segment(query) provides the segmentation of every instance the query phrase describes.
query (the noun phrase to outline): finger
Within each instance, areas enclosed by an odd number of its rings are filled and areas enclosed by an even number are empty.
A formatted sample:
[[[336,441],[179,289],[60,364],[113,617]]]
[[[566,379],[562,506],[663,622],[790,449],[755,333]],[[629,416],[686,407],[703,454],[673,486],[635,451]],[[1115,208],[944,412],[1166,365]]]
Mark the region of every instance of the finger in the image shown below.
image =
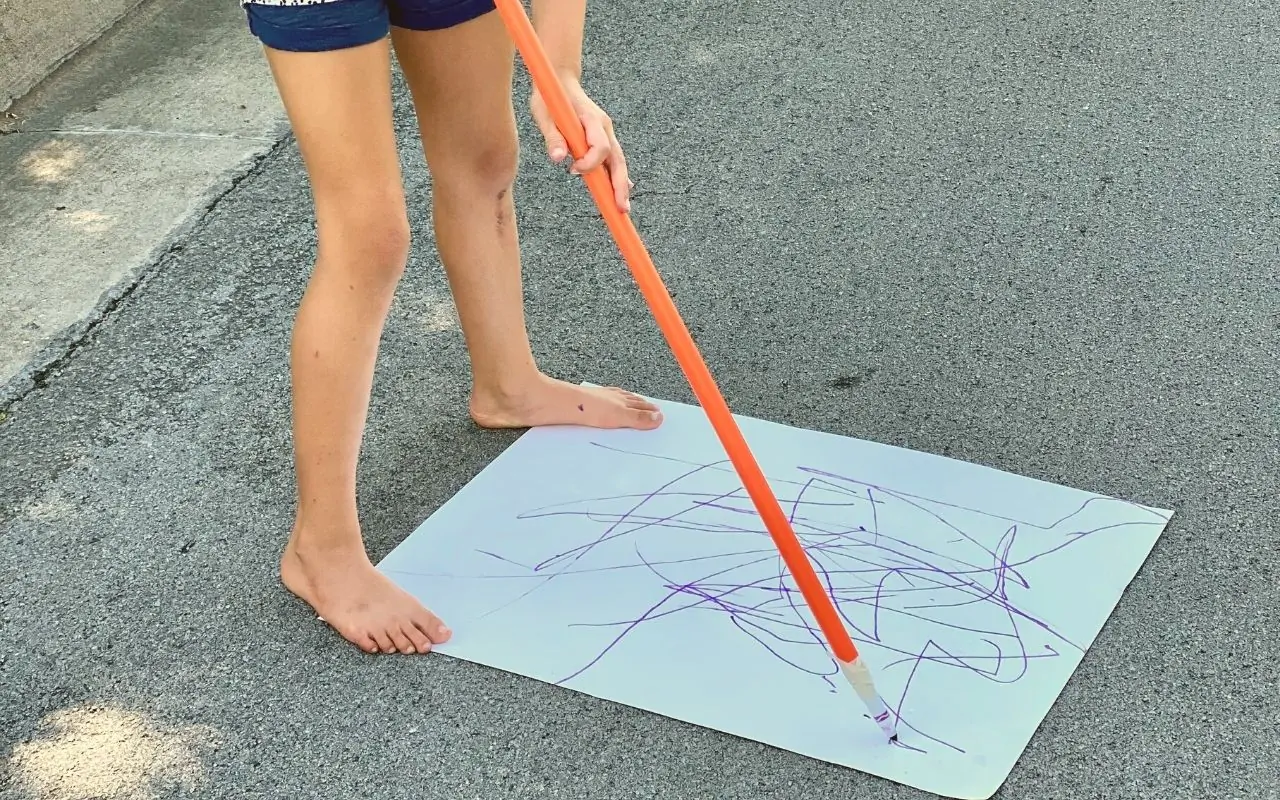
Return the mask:
[[[599,118],[594,116],[583,119],[588,146],[588,151],[583,157],[575,162],[572,170],[574,174],[581,174],[592,170],[604,163],[610,154],[610,137],[605,128],[605,123]]]
[[[630,193],[632,184],[629,178],[628,167],[622,148],[615,138],[611,133],[611,152],[608,163],[608,167],[614,191],[615,197],[619,210],[625,213],[630,211]]]
[[[569,155],[569,149],[565,140],[549,115],[540,103],[534,103],[532,110],[532,115],[536,124],[544,138],[548,155],[552,162],[560,165]]]
[[[566,141],[556,128],[552,124],[550,132],[544,133],[549,158],[553,163],[562,164],[569,156],[569,150]]]

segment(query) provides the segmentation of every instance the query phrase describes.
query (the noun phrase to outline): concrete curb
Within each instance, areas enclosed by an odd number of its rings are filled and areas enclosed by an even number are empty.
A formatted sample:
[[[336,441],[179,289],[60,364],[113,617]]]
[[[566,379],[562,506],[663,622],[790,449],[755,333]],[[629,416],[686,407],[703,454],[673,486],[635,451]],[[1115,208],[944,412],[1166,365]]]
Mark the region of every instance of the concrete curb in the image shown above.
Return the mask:
[[[263,152],[249,157],[227,171],[201,195],[196,208],[155,245],[142,262],[122,279],[105,290],[89,313],[61,331],[34,355],[21,370],[0,385],[0,411],[6,410],[42,384],[45,378],[75,353],[97,326],[105,320],[123,300],[160,271],[168,255],[186,240],[193,228],[230,192],[240,183],[258,171],[265,160],[287,143],[291,135],[287,130]]]
[[[56,0],[0,0],[0,111],[7,110],[15,100],[23,96],[83,48],[95,41],[147,0],[98,0],[82,3],[67,3]]]
[[[133,4],[133,12],[17,101],[12,109],[20,123],[0,139],[0,195],[5,196],[0,238],[0,410],[8,407],[42,384],[44,378],[64,363],[127,296],[168,263],[168,254],[186,239],[193,227],[287,138],[291,132],[256,42],[244,29],[243,15],[235,3],[210,3],[206,0],[145,0]]]

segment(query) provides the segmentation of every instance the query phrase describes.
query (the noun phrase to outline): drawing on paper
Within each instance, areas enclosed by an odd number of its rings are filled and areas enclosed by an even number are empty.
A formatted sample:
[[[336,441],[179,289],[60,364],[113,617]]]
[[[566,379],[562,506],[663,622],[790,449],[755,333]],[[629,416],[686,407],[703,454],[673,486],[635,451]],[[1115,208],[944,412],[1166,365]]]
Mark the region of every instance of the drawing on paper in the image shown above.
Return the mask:
[[[886,451],[912,469],[888,470],[911,480],[885,481],[833,467],[840,445],[856,441],[744,419],[743,426],[773,426],[753,446],[799,539],[876,679],[902,733],[892,763],[867,752],[833,760],[945,794],[948,776],[925,780],[904,760],[915,756],[944,769],[975,771],[952,792],[953,796],[988,796],[1002,781],[1171,516],[1170,512],[985,470],[966,499],[926,489],[944,476],[974,473],[985,468],[858,441],[864,464],[867,452]],[[740,713],[673,688],[669,709],[658,687],[636,688],[637,660],[658,641],[696,649],[697,640],[716,642],[706,653],[727,653],[780,693],[794,692],[801,709],[847,689],[819,631],[737,476],[695,416],[667,407],[666,435],[649,437],[601,431],[532,431],[529,453],[504,453],[508,490],[517,464],[532,466],[537,449],[556,469],[526,470],[535,488],[497,502],[493,494],[484,512],[443,515],[473,522],[473,541],[438,545],[414,558],[409,539],[382,567],[449,619],[454,613],[489,636],[510,636],[536,618],[559,643],[553,656],[521,656],[519,646],[477,645],[475,660],[619,700],[824,758],[826,745],[771,736]],[[1025,485],[1036,502],[1002,502],[981,492],[982,480],[999,475],[1007,487]],[[956,714],[1010,717],[1000,732],[986,731],[981,718],[962,725],[938,703],[954,694]],[[484,472],[461,494],[454,511],[466,512],[486,483]],[[769,443],[786,435],[822,438],[781,453]],[[865,709],[849,698],[843,713],[865,719]],[[1028,712],[1004,709],[1005,704],[1039,706]],[[456,654],[468,659],[469,643],[460,640]],[[638,636],[650,644],[625,649]]]

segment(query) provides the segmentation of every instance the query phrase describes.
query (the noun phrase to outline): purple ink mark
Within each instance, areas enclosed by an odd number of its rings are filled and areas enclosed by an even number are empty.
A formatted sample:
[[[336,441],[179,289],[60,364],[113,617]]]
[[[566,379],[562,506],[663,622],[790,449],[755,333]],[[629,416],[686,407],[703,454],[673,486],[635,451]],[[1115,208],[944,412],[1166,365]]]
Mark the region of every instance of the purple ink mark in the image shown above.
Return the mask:
[[[1154,510],[1111,498],[1091,497],[1069,514],[1047,523],[1015,519],[896,490],[801,465],[801,480],[769,479],[794,529],[860,649],[885,655],[881,691],[893,685],[896,699],[884,698],[903,733],[911,731],[920,747],[898,740],[893,746],[924,753],[934,744],[964,754],[962,746],[916,727],[907,707],[918,673],[957,670],[997,684],[1016,684],[1041,660],[1062,657],[1051,642],[1083,652],[1084,646],[1019,604],[1033,586],[1023,573],[1029,566],[1101,532],[1131,526],[1162,525],[1167,519]],[[518,520],[576,516],[599,529],[587,542],[526,565],[493,552],[478,551],[517,570],[504,579],[536,581],[519,599],[566,575],[638,569],[652,576],[654,595],[623,620],[571,623],[571,627],[615,630],[592,657],[556,684],[568,682],[596,666],[638,629],[678,615],[716,615],[770,656],[837,691],[833,676],[840,672],[767,532],[726,460],[705,464],[592,443],[596,447],[650,463],[666,461],[682,470],[653,491],[565,502],[521,513]],[[1127,506],[1151,517],[1091,528],[1071,525],[1091,504],[1104,502]],[[658,560],[644,555],[645,534],[678,531],[677,545],[691,551]],[[610,557],[601,549],[620,546],[626,553]]]

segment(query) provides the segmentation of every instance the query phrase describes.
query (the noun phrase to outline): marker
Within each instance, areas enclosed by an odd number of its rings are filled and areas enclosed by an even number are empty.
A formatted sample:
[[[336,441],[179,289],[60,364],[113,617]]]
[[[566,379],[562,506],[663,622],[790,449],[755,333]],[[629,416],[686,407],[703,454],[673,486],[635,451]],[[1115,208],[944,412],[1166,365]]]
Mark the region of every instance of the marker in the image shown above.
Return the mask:
[[[582,176],[640,290],[728,456],[823,633],[844,676],[870,712],[872,718],[892,743],[898,738],[894,717],[875,689],[872,677],[829,598],[724,400],[630,218],[618,209],[607,170],[599,166]],[[560,133],[565,137],[575,161],[584,157],[588,149],[585,133],[520,1],[516,0],[494,0],[501,17]]]

